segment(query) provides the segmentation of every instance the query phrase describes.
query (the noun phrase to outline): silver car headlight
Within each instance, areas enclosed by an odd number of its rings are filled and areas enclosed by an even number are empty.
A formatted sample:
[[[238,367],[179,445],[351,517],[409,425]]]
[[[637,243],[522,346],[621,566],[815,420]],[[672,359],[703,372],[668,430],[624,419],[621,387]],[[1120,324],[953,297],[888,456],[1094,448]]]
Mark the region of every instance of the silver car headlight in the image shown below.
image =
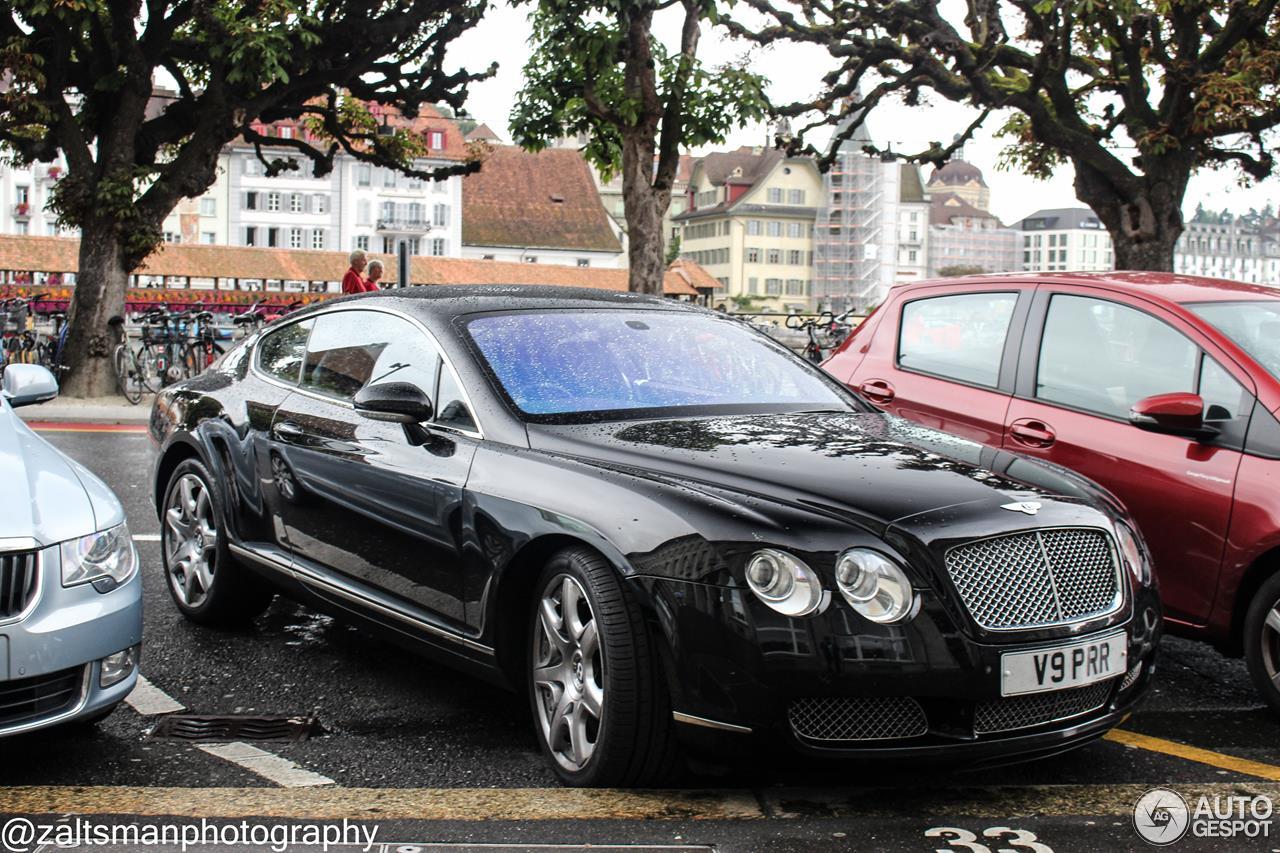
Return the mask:
[[[916,596],[904,571],[894,562],[879,552],[863,548],[853,548],[841,554],[836,565],[837,587],[848,604],[863,617],[880,624],[894,623],[914,615]]]
[[[123,584],[136,572],[138,564],[138,556],[126,524],[121,524],[110,529],[61,543],[62,582],[65,587],[107,579],[112,582],[111,588]]]
[[[1151,579],[1151,570],[1145,549],[1140,542],[1137,534],[1126,522],[1118,521],[1114,524],[1120,548],[1120,557],[1138,583],[1144,585],[1148,584]]]
[[[748,562],[746,569],[746,578],[749,588],[765,604],[776,611],[788,616],[804,616],[815,612],[822,606],[823,598],[822,585],[814,572],[804,562],[785,552],[772,549],[764,549],[755,553]]]

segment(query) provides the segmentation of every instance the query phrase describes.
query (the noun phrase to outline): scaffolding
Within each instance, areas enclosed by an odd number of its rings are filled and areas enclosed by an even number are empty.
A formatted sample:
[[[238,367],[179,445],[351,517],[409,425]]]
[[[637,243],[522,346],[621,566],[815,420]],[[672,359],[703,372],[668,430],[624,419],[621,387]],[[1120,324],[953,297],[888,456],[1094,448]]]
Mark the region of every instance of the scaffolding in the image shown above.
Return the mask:
[[[814,240],[814,294],[820,307],[840,312],[850,309],[864,311],[880,300],[882,278],[880,253],[884,227],[894,228],[896,223],[884,223],[883,172],[880,163],[846,142],[824,180],[826,202],[816,218]]]

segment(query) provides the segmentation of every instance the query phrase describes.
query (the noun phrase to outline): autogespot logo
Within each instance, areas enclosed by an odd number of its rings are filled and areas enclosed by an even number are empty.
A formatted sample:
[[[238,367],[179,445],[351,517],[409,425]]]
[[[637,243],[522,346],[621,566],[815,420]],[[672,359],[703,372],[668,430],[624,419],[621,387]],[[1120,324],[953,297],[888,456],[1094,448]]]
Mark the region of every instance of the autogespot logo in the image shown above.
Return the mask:
[[[1186,834],[1190,821],[1190,810],[1184,798],[1176,792],[1161,788],[1155,788],[1144,794],[1135,805],[1133,815],[1135,829],[1144,840],[1154,845],[1163,846],[1177,842]]]

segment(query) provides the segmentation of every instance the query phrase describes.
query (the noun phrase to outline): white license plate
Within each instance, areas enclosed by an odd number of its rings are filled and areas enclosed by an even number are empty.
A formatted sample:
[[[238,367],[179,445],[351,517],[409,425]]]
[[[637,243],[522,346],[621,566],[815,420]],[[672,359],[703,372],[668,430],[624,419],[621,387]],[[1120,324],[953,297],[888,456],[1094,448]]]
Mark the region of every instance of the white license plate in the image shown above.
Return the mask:
[[[1058,690],[1086,685],[1123,675],[1127,669],[1127,637],[1122,631],[1085,640],[1027,651],[1004,653],[1001,658],[1002,679],[1001,684],[1001,696],[1010,696]]]

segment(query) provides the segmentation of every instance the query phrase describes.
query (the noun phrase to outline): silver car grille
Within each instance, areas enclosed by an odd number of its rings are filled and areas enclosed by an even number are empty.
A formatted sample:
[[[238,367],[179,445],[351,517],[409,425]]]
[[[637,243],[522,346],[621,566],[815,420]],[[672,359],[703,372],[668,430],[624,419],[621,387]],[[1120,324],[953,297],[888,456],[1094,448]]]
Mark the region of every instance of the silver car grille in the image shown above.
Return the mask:
[[[975,541],[951,548],[944,557],[947,571],[971,617],[982,627],[993,630],[1010,630],[1050,626],[1103,615],[1117,610],[1122,603],[1120,571],[1109,534],[1094,528],[1050,528]]]
[[[1088,686],[1051,692],[1004,698],[978,704],[975,709],[974,734],[987,734],[1033,727],[1082,715],[1101,708],[1106,702],[1114,682],[1112,679]]]
[[[864,741],[898,739],[920,736],[928,731],[928,723],[923,709],[915,699],[910,697],[818,697],[797,700],[789,707],[788,716],[793,731],[799,736],[810,740],[831,741]]]
[[[12,618],[24,612],[33,600],[37,592],[39,575],[39,553],[35,551],[0,553],[0,620]]]

